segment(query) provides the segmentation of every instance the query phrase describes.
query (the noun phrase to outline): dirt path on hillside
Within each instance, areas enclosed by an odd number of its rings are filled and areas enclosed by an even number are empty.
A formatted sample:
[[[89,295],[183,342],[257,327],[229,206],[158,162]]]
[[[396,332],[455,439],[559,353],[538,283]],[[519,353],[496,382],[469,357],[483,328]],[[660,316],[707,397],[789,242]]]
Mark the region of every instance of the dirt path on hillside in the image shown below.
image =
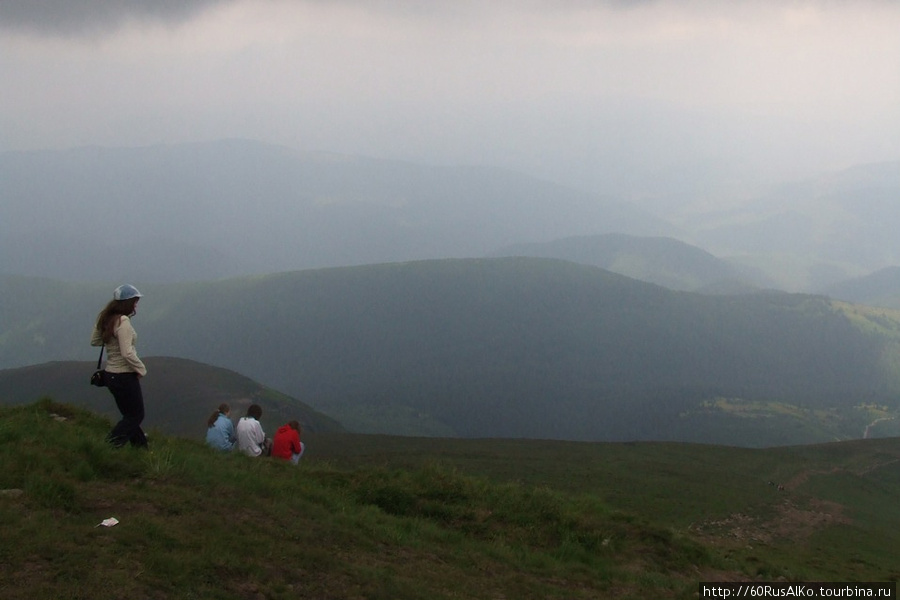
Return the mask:
[[[809,497],[799,494],[799,490],[812,476],[823,475],[827,476],[848,473],[857,476],[864,476],[876,470],[896,465],[900,460],[895,458],[881,462],[877,462],[856,470],[849,470],[839,467],[825,470],[819,469],[807,469],[799,472],[782,484],[768,483],[774,494],[780,494],[774,503],[774,515],[769,517],[736,512],[722,519],[713,519],[694,524],[689,527],[690,531],[709,543],[734,543],[743,544],[783,542],[797,542],[807,538],[818,530],[837,524],[848,524],[852,522],[844,506],[840,503],[815,497]]]
[[[797,542],[806,539],[819,530],[837,524],[849,524],[852,520],[846,516],[844,506],[839,503],[812,497],[801,505],[792,497],[787,495],[776,505],[774,516],[766,517],[756,516],[744,513],[734,513],[723,519],[711,520],[692,525],[689,530],[705,541],[712,544],[735,543],[741,545],[768,544],[780,542]]]

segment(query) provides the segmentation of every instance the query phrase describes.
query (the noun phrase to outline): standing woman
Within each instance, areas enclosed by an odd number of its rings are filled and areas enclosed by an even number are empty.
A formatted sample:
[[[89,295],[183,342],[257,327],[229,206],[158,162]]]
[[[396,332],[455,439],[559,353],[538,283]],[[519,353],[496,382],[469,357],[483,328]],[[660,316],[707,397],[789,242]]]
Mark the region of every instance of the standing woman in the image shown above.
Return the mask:
[[[99,314],[92,333],[91,346],[105,345],[107,355],[106,368],[106,383],[115,400],[122,417],[106,438],[114,447],[121,447],[130,442],[134,447],[147,447],[147,440],[141,426],[144,416],[144,407],[140,380],[148,371],[138,356],[135,347],[137,336],[130,319],[136,314],[137,305],[142,295],[134,286],[125,283],[114,290],[113,298]]]

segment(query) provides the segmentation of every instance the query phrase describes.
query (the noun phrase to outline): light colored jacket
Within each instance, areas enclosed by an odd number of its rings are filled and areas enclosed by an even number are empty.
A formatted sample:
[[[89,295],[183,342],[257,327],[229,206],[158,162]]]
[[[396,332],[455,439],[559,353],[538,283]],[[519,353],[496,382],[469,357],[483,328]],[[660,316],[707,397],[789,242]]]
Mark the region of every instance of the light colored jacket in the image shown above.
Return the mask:
[[[236,439],[234,426],[231,420],[220,412],[213,426],[208,428],[206,438],[207,443],[212,447],[219,450],[226,451],[232,450],[236,443]]]
[[[236,436],[239,449],[249,456],[256,457],[260,456],[263,452],[263,446],[265,442],[265,435],[259,422],[255,419],[251,417],[241,417],[236,428]]]
[[[113,338],[106,345],[106,365],[105,370],[112,373],[120,373],[135,372],[142,376],[147,375],[147,370],[144,364],[138,356],[135,347],[137,339],[137,335],[128,316],[122,315],[116,325]],[[98,328],[95,320],[95,324],[91,339],[91,346],[99,346],[103,345],[102,335]]]

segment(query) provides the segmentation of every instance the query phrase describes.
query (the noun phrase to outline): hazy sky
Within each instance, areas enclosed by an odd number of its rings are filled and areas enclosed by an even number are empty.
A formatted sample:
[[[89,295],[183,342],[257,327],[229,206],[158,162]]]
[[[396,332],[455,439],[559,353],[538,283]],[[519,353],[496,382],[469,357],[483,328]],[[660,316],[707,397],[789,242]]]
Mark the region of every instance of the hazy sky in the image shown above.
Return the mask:
[[[611,190],[660,177],[715,172],[722,177],[759,173],[798,173],[871,161],[900,160],[900,2],[885,0],[755,1],[669,0],[425,1],[353,0],[0,0],[0,151],[93,145],[130,146],[238,137],[286,144],[304,150],[322,150],[437,163],[481,163],[508,166],[599,190]]]

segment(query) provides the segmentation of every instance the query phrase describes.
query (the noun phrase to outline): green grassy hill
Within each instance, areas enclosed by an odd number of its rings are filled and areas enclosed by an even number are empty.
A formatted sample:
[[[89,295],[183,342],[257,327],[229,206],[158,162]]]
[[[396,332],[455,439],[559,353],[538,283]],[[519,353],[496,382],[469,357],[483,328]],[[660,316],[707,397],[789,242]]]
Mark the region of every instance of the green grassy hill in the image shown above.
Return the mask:
[[[205,437],[207,418],[223,401],[231,406],[233,420],[244,415],[248,406],[254,402],[263,408],[262,424],[266,432],[272,432],[287,421],[297,419],[307,431],[342,431],[343,427],[338,422],[295,399],[263,386],[235,372],[184,359],[150,357],[145,359],[149,376],[141,380],[146,409],[145,429],[155,428],[170,435],[197,438]],[[108,390],[90,386],[87,381],[97,364],[81,362],[57,362],[0,371],[0,405],[26,404],[48,397],[98,413],[117,420],[120,416]]]
[[[848,319],[848,309],[821,296],[775,293],[720,297],[674,291],[592,267],[552,259],[510,258],[426,261],[306,271],[192,284],[141,287],[146,296],[135,319],[141,355],[182,357],[233,370],[302,401],[358,432],[451,437],[516,437],[606,441],[673,440],[760,446],[859,438],[872,421],[867,406],[896,417],[900,387],[900,318],[861,314]],[[95,350],[86,345],[92,321],[109,292],[103,288],[9,279],[0,307],[7,328],[0,337],[0,363],[10,367],[64,359],[89,360]]]
[[[895,501],[900,489],[900,445],[895,439],[761,450],[682,444],[628,444],[403,438],[320,433],[307,435],[308,453],[299,467],[281,461],[215,453],[198,441],[154,435],[150,451],[112,449],[102,441],[110,422],[92,413],[46,400],[41,403],[0,409],[0,515],[5,539],[0,549],[0,595],[7,600],[150,598],[390,598],[394,600],[440,598],[694,598],[700,581],[898,581],[894,550],[900,539]],[[109,517],[119,520],[114,527],[99,526]]]

